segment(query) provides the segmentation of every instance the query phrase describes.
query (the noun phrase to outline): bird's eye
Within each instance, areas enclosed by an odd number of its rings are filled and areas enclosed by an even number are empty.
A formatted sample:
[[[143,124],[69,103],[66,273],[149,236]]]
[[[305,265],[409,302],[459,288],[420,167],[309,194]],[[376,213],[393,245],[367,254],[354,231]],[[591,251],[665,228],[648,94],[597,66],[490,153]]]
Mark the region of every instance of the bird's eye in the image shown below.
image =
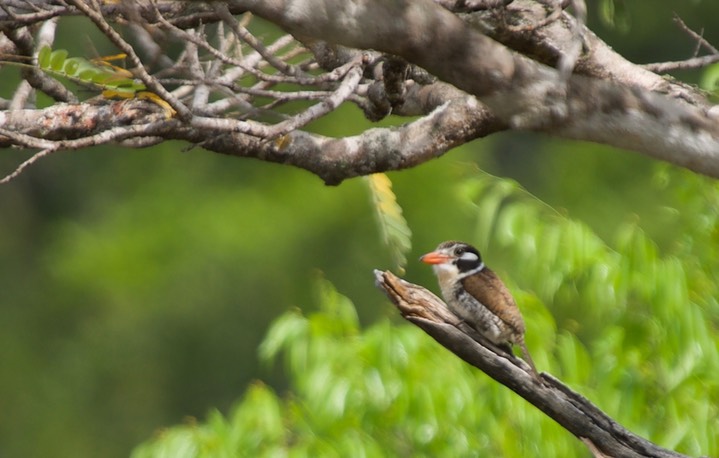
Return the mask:
[[[458,257],[465,253],[465,249],[462,247],[457,247],[456,249],[455,247],[454,254]]]

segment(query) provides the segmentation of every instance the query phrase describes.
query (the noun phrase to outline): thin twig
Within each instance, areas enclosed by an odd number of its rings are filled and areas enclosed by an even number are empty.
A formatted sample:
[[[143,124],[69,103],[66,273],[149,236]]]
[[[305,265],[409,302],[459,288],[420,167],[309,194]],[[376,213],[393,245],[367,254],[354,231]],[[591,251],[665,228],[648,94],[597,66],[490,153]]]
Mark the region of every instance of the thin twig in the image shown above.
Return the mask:
[[[706,40],[702,35],[697,33],[687,26],[685,22],[675,13],[673,19],[680,29],[686,33],[691,37],[696,40],[699,45],[704,48],[709,52],[713,54],[719,54],[719,50]]]
[[[677,70],[687,70],[703,68],[714,63],[719,62],[719,50],[710,43],[700,34],[689,28],[683,20],[675,13],[673,19],[679,28],[696,41],[697,47],[693,53],[693,57],[685,60],[645,64],[641,66],[650,71],[661,73]],[[706,48],[711,54],[705,56],[697,57],[698,52],[700,48]]]
[[[205,50],[224,63],[241,69],[261,80],[276,83],[287,83],[312,86],[324,81],[335,81],[343,76],[343,72],[338,75],[335,71],[316,76],[309,76],[273,75],[262,72],[248,64],[247,59],[239,60],[226,55],[216,49],[205,40],[194,34],[188,32],[175,26],[162,17],[162,16],[156,8],[157,16],[157,21],[164,27],[171,30],[180,38],[194,43]],[[285,36],[278,41],[287,39]],[[235,75],[235,78],[240,76]]]
[[[12,22],[15,27],[18,27],[35,24],[45,21],[49,19],[55,18],[67,13],[67,7],[60,7],[44,6],[45,10],[36,11],[31,13],[15,14],[4,5],[0,5],[1,8],[12,18]]]
[[[1,179],[0,180],[0,184],[4,184],[8,183],[17,177],[28,167],[32,165],[39,160],[56,151],[58,149],[47,148],[49,149],[44,149],[36,153],[28,159],[22,163],[10,174]]]
[[[226,5],[219,3],[215,5],[215,9],[226,24],[229,25],[234,34],[240,39],[246,43],[258,53],[271,65],[278,70],[287,75],[294,76],[304,76],[302,72],[297,68],[289,64],[278,58],[272,53],[244,27],[236,20],[229,11]]]
[[[351,96],[361,80],[363,69],[355,62],[356,66],[348,71],[346,77],[339,86],[330,96],[297,115],[272,126],[267,126],[257,122],[232,119],[221,119],[197,116],[191,121],[194,128],[207,129],[248,134],[265,140],[269,140],[287,134],[332,111]]]
[[[328,97],[321,102],[313,106],[293,117],[274,126],[270,130],[270,134],[266,139],[279,137],[308,124],[313,121],[336,109],[342,103],[349,98],[357,87],[362,77],[362,68],[358,65],[347,72],[345,78],[336,90]]]
[[[30,148],[39,148],[43,149],[21,164],[11,173],[0,180],[0,184],[8,183],[21,174],[26,168],[35,163],[40,159],[54,152],[64,150],[72,150],[114,142],[136,137],[145,137],[157,135],[167,129],[171,122],[165,120],[147,124],[115,127],[90,136],[71,140],[47,140],[0,128],[0,136],[8,137],[18,145]]]
[[[220,83],[216,80],[205,79],[199,80],[176,78],[164,78],[159,80],[164,84],[177,84],[197,86],[200,85],[209,85],[218,88],[226,88],[237,92],[259,97],[264,97],[288,101],[305,100],[313,100],[324,99],[332,95],[333,92],[320,90],[310,91],[292,91],[290,92],[260,89],[253,87],[245,87],[234,84],[226,84]]]
[[[688,60],[645,64],[641,65],[642,68],[657,73],[662,73],[677,70],[686,70],[703,68],[714,63],[719,62],[719,54],[705,56],[686,59]]]

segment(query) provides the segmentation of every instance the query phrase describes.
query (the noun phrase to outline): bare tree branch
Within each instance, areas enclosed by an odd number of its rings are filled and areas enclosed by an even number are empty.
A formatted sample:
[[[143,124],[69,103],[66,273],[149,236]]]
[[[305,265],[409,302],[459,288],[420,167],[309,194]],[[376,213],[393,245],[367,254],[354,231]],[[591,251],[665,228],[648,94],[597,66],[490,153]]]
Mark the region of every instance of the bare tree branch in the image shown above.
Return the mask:
[[[0,147],[14,145],[37,148],[44,148],[50,146],[38,137],[47,132],[53,132],[57,140],[69,138],[80,139],[120,125],[136,125],[139,129],[125,132],[131,136],[121,138],[158,136],[168,140],[185,140],[214,152],[241,157],[247,157],[299,167],[317,175],[330,185],[335,185],[350,177],[365,175],[381,171],[410,168],[439,156],[454,147],[502,129],[503,125],[475,101],[461,97],[441,105],[428,115],[404,126],[368,130],[359,135],[340,138],[331,138],[298,130],[290,133],[280,141],[265,141],[255,135],[250,134],[197,117],[199,128],[182,127],[178,120],[166,120],[163,112],[153,103],[142,100],[113,101],[107,105],[59,105],[39,110],[19,110],[0,114]],[[420,89],[423,106],[433,106],[442,96],[453,91],[440,84],[435,91]],[[19,134],[36,139],[37,143],[20,139]],[[17,135],[3,137],[4,133],[12,132]]]
[[[105,36],[127,55],[136,75],[150,91],[177,111],[177,118],[156,139],[183,139],[213,151],[303,167],[332,185],[354,176],[415,166],[467,141],[501,130],[530,130],[564,138],[597,142],[647,154],[710,176],[719,177],[719,120],[704,93],[664,78],[622,58],[591,32],[584,23],[585,7],[581,0],[540,2],[531,0],[457,2],[422,0],[365,0],[356,5],[338,0],[280,0],[269,2],[230,0],[218,4],[191,1],[137,0],[120,3],[72,0],[69,5],[38,0],[12,0],[0,7],[0,32],[10,37],[17,53],[31,57],[44,39],[31,35],[29,28],[70,15],[86,15]],[[52,112],[49,108],[17,115],[18,108],[33,109],[34,90],[41,90],[57,100],[74,102],[61,109],[87,120],[82,111],[102,116],[106,112],[88,104],[106,104],[115,108],[121,123],[102,118],[73,127],[61,121],[47,124],[58,128],[40,130],[31,125],[0,124],[2,129],[47,140],[79,139],[91,130],[132,124],[146,126],[145,115],[133,109],[147,104],[120,104],[102,98],[76,105],[77,97],[37,67],[24,70],[25,83],[17,87],[0,120],[42,118]],[[300,130],[310,121],[328,114],[344,101],[357,104],[372,121],[391,115],[424,117],[401,127],[373,129],[352,137],[332,139]],[[233,14],[255,12],[292,33],[267,45],[248,28],[249,13],[238,23]],[[126,24],[139,31],[140,44],[135,50],[112,24]],[[184,45],[179,56],[167,55],[160,43],[172,39]],[[123,144],[142,145],[150,143],[138,132],[135,138],[122,138]],[[5,134],[0,146],[27,146]],[[206,36],[204,24],[218,24],[212,38]],[[288,102],[307,100],[304,106],[287,109]],[[140,50],[146,50],[151,58],[140,57]],[[151,68],[159,63],[164,67],[155,72]]]
[[[714,63],[719,62],[719,54],[711,55],[696,57],[680,61],[671,61],[658,63],[644,64],[642,67],[653,72],[662,73],[678,70],[686,70],[703,68]]]
[[[383,290],[405,318],[422,329],[444,347],[468,363],[478,368],[525,399],[585,443],[595,456],[632,457],[678,458],[684,455],[665,449],[628,431],[584,397],[569,388],[551,375],[542,372],[542,383],[537,382],[531,374],[527,364],[520,359],[496,351],[493,346],[452,314],[442,300],[423,287],[407,282],[389,272],[374,271],[377,287]]]
[[[243,157],[252,157],[267,161],[290,165],[307,170],[317,175],[329,185],[336,185],[348,178],[384,171],[410,168],[439,156],[454,147],[473,139],[488,135],[502,129],[503,125],[475,101],[468,105],[461,99],[442,105],[429,114],[411,123],[399,127],[368,130],[359,135],[339,138],[332,138],[300,131],[291,132],[280,142],[264,142],[254,137],[240,134],[213,135],[209,131],[200,136],[197,131],[187,132],[187,140],[199,143],[203,139],[201,144],[204,148],[221,153]],[[469,120],[481,120],[476,123]]]
[[[715,177],[719,176],[719,122],[706,116],[707,106],[698,107],[677,103],[661,95],[638,91],[634,88],[576,75],[564,84],[558,72],[525,57],[516,54],[473,29],[452,13],[428,0],[385,2],[380,0],[363,2],[363,8],[356,8],[343,1],[296,0],[291,2],[255,2],[247,0],[235,2],[296,34],[312,36],[327,41],[361,49],[370,48],[397,55],[426,69],[440,78],[477,97],[500,119],[512,128],[541,131],[566,138],[589,140],[636,151]],[[369,34],[359,24],[372,23],[375,33]],[[452,65],[447,65],[447,56],[452,56]]]
[[[644,69],[659,73],[676,70],[696,69],[705,67],[719,61],[719,50],[710,43],[700,34],[690,29],[679,16],[674,14],[674,22],[678,25],[680,29],[686,33],[697,42],[696,49],[693,57],[682,61],[656,63],[643,65]],[[702,47],[712,53],[706,56],[697,57],[698,52]]]
[[[697,51],[698,53],[699,48],[704,48],[708,51],[713,54],[719,54],[719,50],[705,39],[702,35],[694,31],[675,13],[673,17],[674,22],[678,25],[680,29],[686,33],[691,37],[696,40],[698,46]]]

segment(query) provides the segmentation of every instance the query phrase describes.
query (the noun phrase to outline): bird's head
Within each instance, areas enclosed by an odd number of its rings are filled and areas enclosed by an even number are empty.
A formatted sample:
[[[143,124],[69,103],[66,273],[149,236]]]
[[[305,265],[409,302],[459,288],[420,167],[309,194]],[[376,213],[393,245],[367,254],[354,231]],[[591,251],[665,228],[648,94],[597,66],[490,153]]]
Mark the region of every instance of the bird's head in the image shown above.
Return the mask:
[[[446,275],[455,277],[462,278],[466,275],[475,273],[481,271],[484,266],[481,256],[478,250],[472,246],[466,243],[457,241],[447,241],[440,244],[435,250],[420,257],[421,262],[433,265],[433,268],[436,274],[441,277]]]

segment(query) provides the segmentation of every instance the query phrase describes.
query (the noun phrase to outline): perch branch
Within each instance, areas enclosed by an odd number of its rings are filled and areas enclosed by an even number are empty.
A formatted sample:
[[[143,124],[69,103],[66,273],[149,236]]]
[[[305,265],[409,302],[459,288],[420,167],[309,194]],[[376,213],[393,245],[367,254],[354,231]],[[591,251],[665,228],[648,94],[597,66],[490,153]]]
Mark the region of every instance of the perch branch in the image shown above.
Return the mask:
[[[526,369],[525,364],[520,360],[495,351],[482,339],[475,335],[452,314],[442,300],[423,287],[404,281],[390,272],[374,270],[377,287],[383,290],[405,318],[422,329],[439,343],[465,361],[481,370],[522,397],[558,423],[586,444],[595,456],[676,458],[685,456],[665,449],[627,430],[581,395],[573,391],[554,377],[546,373],[541,374],[543,384],[536,381]]]

